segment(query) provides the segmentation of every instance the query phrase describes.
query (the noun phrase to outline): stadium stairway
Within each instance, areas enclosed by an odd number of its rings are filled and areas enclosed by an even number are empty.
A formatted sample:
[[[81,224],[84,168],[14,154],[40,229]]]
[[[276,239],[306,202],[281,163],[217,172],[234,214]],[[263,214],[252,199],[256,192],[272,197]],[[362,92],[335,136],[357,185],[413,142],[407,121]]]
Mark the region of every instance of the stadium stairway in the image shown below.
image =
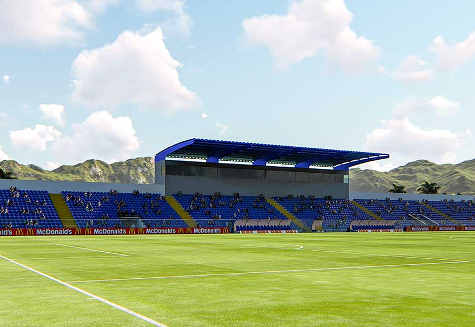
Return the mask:
[[[168,195],[170,196],[165,196],[165,199],[170,206],[170,207],[174,209],[175,211],[189,227],[197,227],[197,223],[196,222],[193,218],[182,206],[175,198],[174,196]]]
[[[411,213],[409,213],[408,216],[415,221],[417,221],[419,224],[424,225],[428,225],[428,220],[426,219],[422,219],[421,217]]]
[[[309,227],[302,221],[283,207],[283,206],[273,199],[271,198],[266,198],[266,201],[270,204],[282,214],[286,217],[301,229],[302,231],[307,232],[312,232],[312,231],[311,227]]]
[[[437,209],[428,204],[429,203],[423,202],[422,204],[429,209],[438,214],[444,217],[448,220],[455,224],[456,225],[461,225],[457,221],[448,215]]]
[[[62,195],[60,194],[49,194],[49,196],[55,208],[60,220],[61,220],[63,227],[68,228],[78,228],[78,227],[75,220],[72,215]]]
[[[352,204],[357,207],[361,210],[366,213],[372,217],[377,220],[384,220],[379,216],[377,215],[373,212],[362,205],[355,201],[351,201]]]

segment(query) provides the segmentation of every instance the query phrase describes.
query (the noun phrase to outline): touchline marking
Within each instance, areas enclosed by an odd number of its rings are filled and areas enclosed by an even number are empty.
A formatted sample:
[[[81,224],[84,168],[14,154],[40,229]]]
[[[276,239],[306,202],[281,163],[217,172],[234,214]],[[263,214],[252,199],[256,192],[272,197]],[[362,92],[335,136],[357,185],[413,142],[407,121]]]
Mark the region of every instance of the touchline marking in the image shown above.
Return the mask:
[[[74,248],[88,251],[92,252],[96,252],[119,256],[128,257],[128,255],[114,252],[105,251],[101,250],[91,249],[89,248],[76,246],[63,244],[55,243],[55,245],[60,246]]]
[[[61,258],[55,257],[33,257],[30,259],[35,260],[50,260],[67,259],[74,259],[85,258],[82,256],[70,256],[66,257],[59,257]],[[100,258],[112,258],[109,256],[107,256],[103,255],[105,256],[100,256]]]
[[[230,277],[248,275],[273,274],[286,273],[312,272],[321,271],[348,270],[358,270],[374,268],[393,268],[409,266],[443,265],[446,264],[458,264],[467,263],[471,261],[452,261],[448,262],[439,262],[419,263],[397,264],[378,265],[356,266],[336,267],[314,268],[304,269],[282,270],[256,271],[247,272],[225,273],[196,274],[184,275],[159,276],[145,277],[120,278],[112,279],[81,280],[75,281],[69,281],[72,283],[83,283],[106,282],[126,281],[145,280],[175,279],[201,278],[214,277]]]
[[[96,295],[67,283],[49,275],[41,272],[35,269],[8,258],[4,256],[0,255],[0,259],[2,259],[6,261],[16,265],[24,269],[42,276],[48,279],[82,294],[101,302],[112,307],[149,323],[152,325],[159,327],[167,327],[167,326],[152,319],[135,312],[120,305],[114,303]]]
[[[423,257],[409,256],[398,254],[391,254],[387,255],[383,254],[372,254],[359,252],[351,251],[338,251],[319,249],[314,249],[310,251],[317,252],[337,253],[346,254],[353,254],[365,256],[382,257],[395,257],[412,259],[416,259],[437,260],[458,260],[456,259],[445,259],[433,258]]]

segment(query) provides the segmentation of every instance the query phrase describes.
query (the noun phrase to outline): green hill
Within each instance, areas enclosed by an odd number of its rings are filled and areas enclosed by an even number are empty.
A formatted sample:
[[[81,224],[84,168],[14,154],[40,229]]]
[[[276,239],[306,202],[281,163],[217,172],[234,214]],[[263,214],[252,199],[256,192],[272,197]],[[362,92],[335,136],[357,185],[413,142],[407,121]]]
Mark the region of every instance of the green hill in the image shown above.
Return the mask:
[[[418,186],[425,181],[435,182],[441,185],[440,193],[454,194],[458,193],[467,194],[475,194],[475,159],[457,164],[444,164],[440,165],[424,160],[415,161],[389,171],[390,172],[381,172],[370,170],[352,169],[350,173],[350,186],[352,192],[386,192],[392,188],[392,183],[396,183],[405,186],[408,193],[415,193]]]
[[[13,173],[18,179],[27,180],[45,180],[68,181],[79,181],[92,182],[145,184],[154,182],[154,165],[151,157],[131,159],[126,161],[109,164],[99,160],[88,160],[82,163],[74,165],[64,165],[51,171],[46,170],[34,165],[22,165],[15,161],[9,160],[0,162],[0,168]]]
[[[356,168],[351,170],[350,174],[351,192],[386,192],[392,187],[392,183],[404,185],[409,193],[415,193],[418,186],[425,181],[436,182],[442,186],[440,192],[451,194],[459,193],[466,194],[475,194],[475,159],[457,164],[446,164],[440,165],[424,160],[415,161],[387,172],[381,172]],[[12,160],[0,161],[0,168],[14,173],[19,179],[32,180],[84,181],[91,182],[124,183],[145,184],[154,182],[154,168],[153,157],[144,157],[108,164],[99,160],[90,160],[74,165],[65,165],[51,171],[46,170],[34,165],[24,165]]]

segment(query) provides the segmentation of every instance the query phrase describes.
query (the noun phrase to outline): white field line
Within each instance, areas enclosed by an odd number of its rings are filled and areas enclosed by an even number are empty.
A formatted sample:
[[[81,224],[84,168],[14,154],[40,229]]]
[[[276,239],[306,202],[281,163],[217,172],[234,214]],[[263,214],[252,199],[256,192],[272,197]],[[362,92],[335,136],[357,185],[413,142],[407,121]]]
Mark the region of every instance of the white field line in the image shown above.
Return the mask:
[[[456,260],[458,259],[438,258],[419,257],[415,256],[409,256],[398,254],[375,254],[365,253],[353,251],[344,250],[340,251],[334,250],[314,249],[310,251],[317,252],[337,253],[342,254],[352,254],[365,256],[382,257],[395,257],[411,259],[416,259],[437,260]]]
[[[459,260],[461,259],[449,258],[429,258],[421,256],[413,256],[401,254],[377,254],[365,253],[356,251],[348,250],[330,250],[319,248],[314,248],[310,247],[310,250],[314,252],[321,252],[343,254],[349,254],[365,256],[374,257],[395,257],[411,259],[439,260]],[[251,249],[260,248],[265,248],[279,250],[279,249],[284,250],[299,250],[297,251],[308,250],[301,245],[297,244],[287,244],[276,247],[262,246],[258,246],[248,245],[240,246],[240,248],[253,248]]]
[[[65,257],[33,257],[29,259],[36,260],[50,260],[67,259],[80,259],[80,258],[84,259],[84,257],[82,256],[69,256]],[[99,256],[97,257],[104,258],[112,258],[109,256],[103,255],[104,256]]]
[[[434,262],[419,263],[397,264],[375,265],[357,266],[335,267],[312,268],[306,269],[279,270],[257,271],[246,272],[226,273],[193,274],[187,275],[154,276],[150,277],[141,277],[123,278],[107,279],[85,280],[71,281],[71,283],[83,283],[106,282],[128,281],[143,280],[179,279],[216,277],[230,277],[250,275],[272,274],[289,273],[314,272],[323,271],[348,270],[359,270],[375,268],[393,268],[415,266],[437,265],[454,264],[469,263],[469,261],[462,261]]]
[[[20,267],[24,269],[39,275],[57,283],[66,287],[96,300],[114,308],[133,316],[146,322],[152,325],[159,327],[167,327],[165,325],[131,310],[100,297],[89,292],[74,286],[42,272],[1,255],[0,254],[0,259],[4,260]]]
[[[92,252],[96,252],[101,253],[113,255],[125,257],[128,257],[128,255],[119,253],[106,251],[102,250],[93,249],[89,248],[76,246],[63,244],[58,243],[54,243],[55,245],[60,246],[78,249]]]

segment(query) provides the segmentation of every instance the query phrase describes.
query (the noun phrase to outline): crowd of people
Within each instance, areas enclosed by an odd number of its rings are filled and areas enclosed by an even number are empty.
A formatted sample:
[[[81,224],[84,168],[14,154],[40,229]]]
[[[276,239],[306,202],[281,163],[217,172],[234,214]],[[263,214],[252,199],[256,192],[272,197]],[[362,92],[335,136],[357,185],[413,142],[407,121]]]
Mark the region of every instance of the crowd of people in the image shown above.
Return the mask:
[[[260,218],[264,215],[266,219],[278,219],[280,215],[277,210],[268,203],[263,195],[251,198],[251,202],[249,204],[249,197],[247,198],[241,197],[239,193],[236,193],[231,196],[222,196],[219,192],[212,195],[206,195],[196,192],[185,206],[186,211],[192,215],[201,216],[215,220],[224,219],[230,219],[234,220],[239,219],[251,219]],[[183,195],[177,194],[177,198],[183,202],[187,202],[183,199]]]
[[[345,230],[352,226],[368,225],[365,221],[370,220],[374,226],[399,225],[406,226],[432,222],[442,225],[455,223],[449,216],[475,222],[475,205],[473,201],[430,201],[432,202],[387,199],[383,200],[370,199],[366,200],[355,200],[360,206],[349,200],[335,200],[328,197],[324,199],[308,196],[290,196],[283,197],[274,197],[276,201],[310,227],[314,221],[320,222],[323,230]],[[120,219],[138,218],[144,220],[144,226],[156,226],[155,220],[160,220],[159,225],[164,227],[173,226],[180,217],[170,206],[163,195],[158,194],[142,193],[136,190],[131,193],[120,193],[115,190],[103,193],[89,192],[63,192],[64,198],[76,220],[83,220],[85,227],[112,227],[121,225]],[[195,219],[199,226],[212,227],[232,226],[236,222],[259,226],[280,226],[274,222],[286,220],[285,216],[262,195],[251,197],[236,193],[231,196],[224,196],[219,193],[208,195],[196,193],[192,195],[175,194],[176,198],[186,211]],[[46,220],[51,204],[44,198],[37,196],[35,192],[21,191],[12,186],[0,199],[0,216],[10,216],[12,212],[23,217],[24,226],[38,226],[42,220]],[[3,227],[13,225],[9,220],[2,219]],[[383,218],[386,222],[374,222],[374,215]],[[363,211],[362,206],[368,209]],[[431,206],[437,209],[432,210]]]
[[[9,208],[12,209],[15,207],[20,214],[26,216],[31,216],[33,215],[39,219],[45,220],[46,216],[43,211],[42,207],[46,207],[48,204],[46,200],[32,199],[29,193],[25,192],[21,193],[16,187],[12,186],[8,189],[9,193],[9,197],[2,204],[0,201],[0,215],[9,215],[10,211]],[[32,225],[37,225],[37,221],[34,219],[27,219],[26,222],[28,222],[27,226]]]
[[[120,227],[140,226],[147,227],[154,227],[154,220],[161,220],[160,225],[165,227],[173,225],[173,220],[177,220],[178,216],[167,204],[164,196],[159,194],[143,193],[136,190],[130,193],[120,193],[114,189],[107,192],[63,192],[64,198],[76,220],[82,227],[113,227],[120,223]],[[134,218],[141,223],[132,223],[132,218]]]

